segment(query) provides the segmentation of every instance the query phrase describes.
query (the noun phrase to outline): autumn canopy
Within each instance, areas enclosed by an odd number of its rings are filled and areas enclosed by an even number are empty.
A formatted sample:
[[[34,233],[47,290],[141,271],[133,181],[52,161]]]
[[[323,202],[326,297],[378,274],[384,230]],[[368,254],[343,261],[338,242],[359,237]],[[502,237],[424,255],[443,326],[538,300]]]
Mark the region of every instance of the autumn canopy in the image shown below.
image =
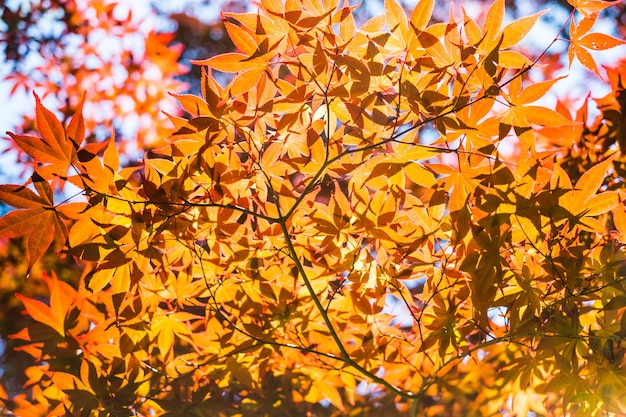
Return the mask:
[[[569,0],[571,13],[537,51],[519,45],[546,12],[508,20],[504,0],[495,0],[477,20],[457,4],[442,23],[432,17],[435,0],[422,0],[408,13],[394,0],[384,1],[384,13],[356,25],[357,5],[337,0],[263,0],[253,13],[222,13],[223,24],[235,50],[192,62],[202,69],[201,95],[172,93],[187,116],[168,115],[174,128],[151,143],[139,162],[133,162],[113,133],[102,142],[91,135],[85,109],[95,97],[88,92],[74,98],[73,115],[64,123],[34,95],[36,134],[9,133],[29,170],[25,183],[0,186],[0,201],[15,208],[0,218],[0,238],[23,238],[28,273],[51,251],[79,268],[80,278],[74,287],[51,269],[43,275],[48,292],[43,299],[17,294],[31,322],[10,338],[14,347],[34,358],[21,393],[0,391],[0,413],[19,416],[340,416],[529,415],[619,415],[626,410],[626,188],[625,61],[600,66],[597,53],[626,43],[596,27],[597,19],[620,1]],[[596,83],[610,86],[609,95],[575,101],[557,90],[568,79],[567,67],[583,64]],[[564,69],[559,71],[551,48],[565,44]]]

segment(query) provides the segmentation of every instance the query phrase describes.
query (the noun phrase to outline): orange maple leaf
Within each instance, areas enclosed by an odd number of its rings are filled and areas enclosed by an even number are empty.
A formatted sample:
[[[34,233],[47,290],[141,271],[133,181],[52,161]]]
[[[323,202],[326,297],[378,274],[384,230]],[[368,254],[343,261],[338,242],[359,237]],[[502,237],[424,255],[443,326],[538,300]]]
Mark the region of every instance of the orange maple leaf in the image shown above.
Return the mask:
[[[14,185],[0,185],[0,200],[19,209],[11,211],[0,218],[0,237],[11,238],[22,236],[26,236],[26,246],[29,269],[39,259],[55,240],[59,244],[65,243],[67,236],[67,228],[54,207],[52,188],[36,171],[32,178],[37,193],[24,186]]]
[[[521,140],[529,149],[534,149],[534,136],[525,134],[531,131],[531,125],[537,125],[549,127],[577,124],[563,115],[553,110],[543,107],[529,104],[534,102],[543,97],[560,78],[543,82],[535,83],[522,90],[522,81],[519,77],[512,80],[509,86],[509,91],[505,98],[511,107],[500,115],[501,135],[507,134],[511,127],[513,127]]]
[[[603,10],[619,3],[621,0],[608,1],[606,0],[568,0],[568,3],[581,13],[586,17],[598,13]]]
[[[603,78],[594,59],[589,51],[590,50],[594,51],[610,49],[622,45],[626,44],[626,41],[618,39],[609,35],[601,33],[588,33],[596,22],[597,14],[586,15],[577,25],[573,19],[570,25],[570,33],[571,39],[568,53],[569,65],[572,65],[574,58],[578,59],[580,63],[600,77]]]
[[[65,319],[70,306],[76,292],[71,286],[64,282],[59,281],[54,271],[50,277],[44,273],[43,277],[50,291],[50,306],[40,301],[26,297],[20,294],[16,294],[17,298],[23,303],[29,315],[35,320],[52,328],[61,336],[65,336]]]
[[[54,178],[60,179],[64,182],[67,176],[67,171],[76,157],[76,150],[71,140],[69,140],[61,123],[52,112],[43,106],[38,96],[35,93],[36,105],[36,118],[37,128],[42,138],[26,135],[16,135],[9,132],[9,134],[19,147],[39,164],[38,174],[46,180]],[[76,122],[72,121],[71,126],[74,131],[73,136],[80,137],[81,133],[77,119]],[[76,112],[74,118],[80,118],[80,112]],[[81,134],[84,136],[84,127]]]

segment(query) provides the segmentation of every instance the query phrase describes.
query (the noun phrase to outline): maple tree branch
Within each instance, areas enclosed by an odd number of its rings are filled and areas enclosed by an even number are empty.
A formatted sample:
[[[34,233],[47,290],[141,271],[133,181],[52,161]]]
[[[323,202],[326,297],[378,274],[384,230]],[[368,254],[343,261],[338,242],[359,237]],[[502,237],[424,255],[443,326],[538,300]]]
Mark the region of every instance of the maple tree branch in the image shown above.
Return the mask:
[[[415,314],[408,301],[401,290],[399,286],[392,282],[388,283],[398,292],[403,302],[409,313],[417,325],[420,332],[420,337],[423,343],[423,337],[421,333],[422,332],[421,327],[421,320]]]
[[[486,90],[483,95],[460,106],[458,104],[460,97],[457,97],[456,101],[451,109],[437,115],[416,123],[412,126],[398,133],[393,135],[389,138],[373,144],[364,147],[351,150],[347,150],[333,159],[339,160],[344,154],[349,154],[373,149],[381,145],[398,138],[429,123],[431,123],[446,116],[457,112],[472,105],[481,100],[492,97],[493,94]],[[509,79],[496,86],[498,91],[536,66],[539,61],[558,40],[560,35],[564,30],[566,25],[573,17],[575,10],[573,10],[552,41],[532,63],[524,67]],[[465,81],[464,86],[468,83]],[[477,66],[472,71],[479,67]],[[335,161],[331,160],[331,163]]]
[[[306,186],[294,204],[287,213],[283,215],[278,198],[268,176],[258,160],[257,164],[262,173],[266,176],[267,182],[275,197],[274,201],[279,217],[278,222],[280,225],[291,257],[295,264],[299,274],[302,278],[313,301],[316,307],[323,319],[333,339],[340,351],[342,360],[362,373],[369,376],[374,380],[384,385],[393,391],[401,395],[404,393],[401,390],[366,370],[354,362],[350,357],[334,328],[329,318],[327,313],[316,294],[293,245],[289,231],[285,222],[290,218],[297,207],[300,201],[310,193],[316,185],[317,181],[325,171],[329,163],[328,157],[330,137],[329,124],[327,120],[326,124],[327,134],[327,143],[325,143],[325,161],[322,166]],[[307,67],[297,58],[301,67],[311,76],[315,83],[324,95],[326,104],[327,118],[330,118],[330,106],[327,99],[327,91],[318,82],[316,78],[312,75]],[[296,51],[292,44],[293,51]]]
[[[260,345],[250,345],[237,348],[232,351],[222,355],[207,359],[207,360],[201,363],[192,363],[183,358],[179,357],[178,360],[181,360],[186,365],[195,368],[185,373],[180,374],[176,377],[172,377],[145,363],[140,362],[152,372],[159,374],[166,378],[166,382],[161,385],[156,387],[147,395],[141,399],[140,403],[150,400],[157,399],[157,395],[163,392],[166,387],[170,387],[175,383],[190,377],[201,368],[210,364],[219,362],[238,354],[257,348]]]
[[[134,205],[150,205],[172,207],[170,206],[179,207],[209,207],[234,210],[246,214],[265,220],[271,223],[278,223],[280,219],[269,216],[232,204],[208,203],[192,202],[178,195],[176,196],[182,199],[184,203],[170,202],[161,202],[147,199],[143,201],[131,200],[118,196],[91,190],[94,193],[104,198],[108,198],[126,202],[126,203]]]
[[[477,102],[488,98],[492,98],[492,94],[487,90],[483,95],[474,100],[459,106],[455,106],[448,110],[435,116],[433,116],[418,122],[402,131],[393,134],[388,138],[375,143],[358,148],[352,149],[348,149],[325,162],[307,185],[288,212],[285,215],[286,218],[290,217],[305,197],[316,185],[317,181],[325,171],[328,166],[348,155],[375,149],[389,142],[400,142],[398,139],[406,134],[419,128],[425,125],[436,121],[473,105]],[[444,153],[449,153],[470,152],[439,147],[411,142],[412,145],[434,150]],[[532,68],[532,66],[528,66],[497,87],[499,90]]]
[[[579,340],[586,340],[592,337],[607,340],[612,339],[613,336],[608,336],[569,334],[563,334],[555,332],[549,332],[540,330],[528,332],[520,334],[515,334],[513,329],[499,337],[495,337],[491,336],[491,339],[484,341],[479,344],[460,353],[444,362],[432,376],[430,380],[422,387],[424,391],[436,382],[437,378],[437,373],[444,369],[456,361],[460,361],[474,352],[479,351],[493,345],[500,343],[515,343],[534,350],[535,348],[519,340],[528,337],[534,338],[535,336],[562,338],[567,338]],[[563,298],[557,299],[545,308],[550,308],[564,302],[569,298],[573,298],[581,294],[572,294]],[[586,294],[597,292],[605,288],[616,284],[615,282],[601,287],[596,288]],[[625,282],[626,278],[619,280]]]
[[[384,386],[398,395],[408,398],[413,398],[415,394],[407,392],[372,373],[354,361],[347,351],[333,325],[324,307],[318,297],[306,273],[302,264],[299,259],[284,219],[280,223],[289,251],[298,271],[298,274],[301,276],[306,287],[331,336],[339,350],[341,355],[341,359],[348,365],[356,369],[362,374],[377,383]]]
[[[209,292],[210,297],[213,301],[213,309],[219,315],[234,329],[238,332],[255,341],[259,344],[288,348],[298,350],[306,353],[310,353],[336,360],[343,360],[341,358],[329,353],[324,352],[308,347],[302,346],[298,346],[294,344],[278,342],[271,339],[263,339],[252,334],[241,328],[232,320],[220,311],[220,305],[206,278],[206,273],[204,270],[204,266],[202,262],[199,263],[203,274],[203,278],[205,282],[205,286]],[[192,249],[200,258],[200,256],[197,252],[197,248]],[[202,251],[206,251],[206,248],[201,247]]]

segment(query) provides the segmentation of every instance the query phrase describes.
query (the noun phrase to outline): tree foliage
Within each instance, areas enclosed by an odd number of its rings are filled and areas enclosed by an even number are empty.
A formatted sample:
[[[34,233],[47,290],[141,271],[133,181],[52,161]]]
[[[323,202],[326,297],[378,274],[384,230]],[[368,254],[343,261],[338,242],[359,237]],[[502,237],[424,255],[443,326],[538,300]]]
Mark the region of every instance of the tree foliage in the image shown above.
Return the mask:
[[[84,92],[88,92],[93,96],[86,105],[83,113],[90,141],[107,136],[112,127],[135,135],[136,140],[120,142],[121,151],[130,144],[129,151],[160,146],[171,128],[166,117],[161,111],[175,112],[168,93],[181,93],[187,86],[176,78],[186,72],[186,68],[177,62],[182,50],[182,45],[170,46],[175,34],[159,33],[143,19],[133,15],[132,10],[106,0],[35,0],[0,6],[0,21],[5,27],[0,39],[6,46],[3,53],[12,70],[4,79],[12,84],[11,94],[21,91],[40,91],[52,106],[62,114],[61,121],[68,121],[76,108]],[[33,129],[33,121],[27,113],[21,130]]]
[[[349,2],[262,0],[256,13],[223,13],[224,26],[237,50],[193,62],[202,68],[201,95],[175,95],[188,117],[170,117],[175,127],[165,146],[146,153],[140,166],[123,166],[114,137],[98,144],[87,141],[82,101],[66,126],[36,98],[37,136],[10,134],[16,145],[32,160],[32,175],[25,185],[0,185],[0,200],[17,208],[0,219],[0,237],[25,237],[29,266],[51,248],[85,267],[77,289],[50,273],[45,276],[50,302],[19,296],[33,322],[12,337],[39,363],[26,370],[29,392],[4,399],[5,410],[19,416],[228,415],[498,415],[507,410],[512,415],[618,414],[624,409],[626,325],[624,169],[624,69],[605,69],[612,93],[574,108],[565,100],[550,108],[542,100],[561,78],[544,69],[547,79],[533,79],[534,69],[550,50],[529,57],[516,48],[544,12],[506,23],[504,0],[495,0],[479,23],[462,8],[442,23],[430,23],[434,0],[421,0],[408,15],[395,0],[385,0],[384,12],[357,28]],[[617,2],[570,1],[568,59],[604,76],[591,53],[626,43],[594,29],[599,12]],[[68,183],[79,190],[74,198],[58,197]],[[226,86],[216,82],[217,73],[232,74]],[[588,114],[593,101],[597,102],[598,116]]]

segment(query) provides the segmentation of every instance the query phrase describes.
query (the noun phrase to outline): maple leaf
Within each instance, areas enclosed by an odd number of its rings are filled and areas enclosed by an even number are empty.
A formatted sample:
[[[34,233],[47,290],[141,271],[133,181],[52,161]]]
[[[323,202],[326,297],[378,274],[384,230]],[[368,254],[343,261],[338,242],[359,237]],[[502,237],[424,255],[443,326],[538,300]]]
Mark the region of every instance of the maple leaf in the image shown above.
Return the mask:
[[[41,138],[32,136],[9,134],[18,146],[39,164],[38,173],[44,180],[57,179],[63,184],[67,178],[68,170],[76,157],[76,150],[73,144],[73,140],[80,139],[84,134],[84,127],[81,131],[79,125],[80,113],[75,114],[76,122],[72,119],[71,130],[67,136],[62,124],[52,112],[42,105],[40,98],[35,94],[36,103],[37,125]]]
[[[32,179],[37,193],[24,186],[14,185],[0,185],[0,200],[19,209],[11,211],[0,218],[0,237],[11,238],[22,236],[26,238],[27,257],[29,270],[33,265],[55,241],[55,246],[63,245],[67,238],[67,229],[53,203],[53,192],[49,184],[35,172]]]
[[[537,20],[549,10],[544,10],[531,16],[524,17],[507,24],[503,29],[502,27],[505,16],[505,4],[504,0],[497,0],[492,3],[487,12],[482,32],[482,36],[478,42],[479,46],[477,52],[483,55],[489,55],[497,49],[501,54],[505,50],[519,43],[530,31],[534,26]]]
[[[44,273],[43,277],[50,293],[50,306],[40,301],[26,297],[18,293],[17,296],[24,305],[29,315],[35,320],[52,328],[61,336],[65,336],[65,320],[76,292],[69,284],[58,280],[57,275],[53,272],[51,276]]]
[[[74,176],[70,178],[71,182],[78,187],[97,192],[105,195],[111,193],[116,194],[118,190],[114,182],[121,178],[117,175],[119,168],[119,156],[114,131],[109,139],[101,143],[88,144],[79,150],[79,154],[78,160],[75,164],[76,168],[80,172],[80,176]],[[102,160],[95,156],[102,152]]]
[[[603,78],[595,61],[589,50],[596,51],[609,49],[626,44],[626,41],[614,37],[603,33],[588,33],[596,22],[598,16],[597,12],[593,14],[587,14],[577,25],[573,19],[570,23],[570,45],[568,49],[568,53],[569,65],[571,66],[575,58],[588,69],[598,75],[598,77]],[[603,2],[591,2],[594,3],[600,3],[606,5],[611,3]]]
[[[568,3],[573,6],[576,10],[580,11],[586,18],[608,8],[621,2],[621,0],[612,0],[614,1],[606,0],[568,0]]]
[[[245,15],[225,14],[225,26],[233,42],[240,52],[230,52],[218,55],[207,59],[190,61],[196,65],[203,65],[222,72],[237,73],[227,88],[231,97],[239,95],[252,89],[263,73],[267,72],[274,57],[277,53],[281,52],[283,35],[278,33],[278,39],[261,36],[265,31],[265,27],[278,27],[273,22],[258,15],[251,14]],[[254,20],[248,21],[253,16]]]
[[[571,213],[580,217],[580,223],[587,226],[592,231],[603,233],[606,231],[604,226],[595,219],[599,215],[606,213],[616,208],[620,204],[618,192],[614,191],[607,191],[599,192],[616,155],[612,155],[588,170],[579,178],[572,190],[563,196],[560,200],[560,204]]]
[[[532,124],[547,127],[562,126],[576,124],[572,120],[553,110],[543,107],[529,104],[541,99],[560,78],[543,82],[535,83],[522,90],[522,81],[519,76],[510,82],[508,94],[504,95],[510,107],[499,116],[501,127],[500,133],[501,137],[509,132],[511,126],[515,130],[523,144],[530,150],[534,150],[535,141],[531,129]]]

